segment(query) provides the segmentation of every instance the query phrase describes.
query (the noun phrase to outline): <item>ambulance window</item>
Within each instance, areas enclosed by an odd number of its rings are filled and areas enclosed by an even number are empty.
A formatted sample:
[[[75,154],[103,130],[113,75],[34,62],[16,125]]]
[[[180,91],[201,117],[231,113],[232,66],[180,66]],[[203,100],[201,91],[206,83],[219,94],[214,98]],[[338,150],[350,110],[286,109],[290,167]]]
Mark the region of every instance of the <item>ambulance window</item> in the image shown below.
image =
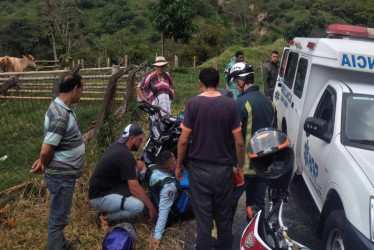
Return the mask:
[[[279,72],[279,76],[282,77],[284,76],[285,70],[286,67],[289,54],[289,50],[285,50],[283,54],[281,65],[280,71]]]
[[[286,66],[286,70],[284,80],[285,84],[290,88],[288,89],[292,89],[292,87],[295,75],[297,65],[298,61],[298,54],[293,52],[290,52],[288,57],[288,61]]]
[[[331,139],[332,137],[334,120],[335,116],[336,102],[336,94],[334,90],[330,87],[328,87],[323,94],[321,99],[317,107],[314,117],[319,118],[326,121],[327,122],[327,126],[326,133],[330,138]]]
[[[308,64],[308,60],[304,58],[301,58],[299,61],[298,67],[295,80],[294,89],[294,93],[297,97],[301,98],[303,91],[305,80],[307,72]]]

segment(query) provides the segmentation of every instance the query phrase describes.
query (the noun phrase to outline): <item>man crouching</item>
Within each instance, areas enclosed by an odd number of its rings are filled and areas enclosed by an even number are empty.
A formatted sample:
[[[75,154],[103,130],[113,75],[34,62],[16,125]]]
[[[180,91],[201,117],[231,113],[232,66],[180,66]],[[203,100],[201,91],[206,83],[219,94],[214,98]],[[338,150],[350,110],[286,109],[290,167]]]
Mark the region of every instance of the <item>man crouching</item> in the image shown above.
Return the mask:
[[[121,138],[106,149],[95,169],[89,181],[89,196],[90,204],[96,209],[100,210],[96,217],[96,222],[100,228],[105,230],[115,221],[136,216],[142,212],[144,205],[148,208],[151,221],[156,221],[158,212],[156,208],[148,197],[145,191],[139,183],[137,179],[137,170],[141,171],[145,169],[145,164],[141,161],[136,161],[131,151],[137,151],[142,143],[143,136],[143,132],[140,126],[135,124],[130,124],[125,129]]]

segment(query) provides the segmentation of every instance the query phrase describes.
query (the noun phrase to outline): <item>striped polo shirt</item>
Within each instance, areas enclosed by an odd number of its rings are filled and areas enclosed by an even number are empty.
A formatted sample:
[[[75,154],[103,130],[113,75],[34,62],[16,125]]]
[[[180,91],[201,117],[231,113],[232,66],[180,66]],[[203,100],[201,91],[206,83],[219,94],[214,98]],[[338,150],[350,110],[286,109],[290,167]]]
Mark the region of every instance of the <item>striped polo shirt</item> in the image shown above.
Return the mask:
[[[85,147],[83,139],[79,130],[75,113],[64,103],[57,97],[50,105],[46,113],[44,124],[44,143],[56,146],[53,158],[52,160],[46,169],[45,174],[53,178],[65,180],[71,180],[79,178],[81,176],[84,163],[84,157]]]

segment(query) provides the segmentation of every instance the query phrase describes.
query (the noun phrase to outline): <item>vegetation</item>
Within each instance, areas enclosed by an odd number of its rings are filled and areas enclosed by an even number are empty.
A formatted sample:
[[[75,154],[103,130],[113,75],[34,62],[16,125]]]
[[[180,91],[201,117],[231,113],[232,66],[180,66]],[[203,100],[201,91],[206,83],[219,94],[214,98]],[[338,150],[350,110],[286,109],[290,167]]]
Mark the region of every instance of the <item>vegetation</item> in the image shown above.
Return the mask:
[[[19,56],[26,53],[31,53],[38,59],[58,59],[65,64],[84,57],[86,66],[97,65],[99,58],[103,64],[108,56],[115,63],[120,63],[125,53],[128,54],[130,62],[134,63],[151,58],[156,54],[162,54],[161,47],[165,35],[165,55],[167,59],[178,53],[186,58],[185,64],[191,63],[194,55],[199,63],[203,62],[208,58],[219,55],[225,48],[235,45],[246,47],[273,43],[278,39],[288,40],[296,35],[324,36],[326,26],[332,23],[342,23],[374,27],[374,2],[367,0],[277,0],[233,0],[229,1],[205,0],[188,1],[184,0],[173,1],[165,0],[140,0],[136,1],[116,0],[48,0],[44,1],[32,0],[2,0],[0,6],[0,55]],[[208,29],[211,38],[204,38]]]
[[[151,13],[150,14],[150,19],[154,27],[161,33],[162,41],[162,51],[161,49],[162,56],[164,51],[164,38],[174,38],[175,41],[181,40],[184,42],[188,42],[194,29],[194,26],[191,19],[192,12],[191,11],[191,7],[192,3],[185,0],[161,0],[157,3],[151,3],[149,8]]]
[[[255,73],[255,83],[262,86],[261,73],[261,65],[268,60],[270,51],[274,49],[281,51],[287,40],[296,35],[324,36],[325,27],[331,23],[344,23],[374,27],[374,3],[368,0],[280,0],[254,0],[249,2],[242,0],[221,1],[209,0],[196,0],[188,11],[192,21],[196,28],[188,41],[170,39],[166,40],[165,55],[170,62],[171,55],[179,54],[181,67],[171,69],[175,84],[176,97],[172,104],[173,114],[181,114],[187,99],[199,93],[198,80],[198,69],[191,68],[193,56],[197,57],[198,68],[214,66],[211,57],[218,56],[218,69],[221,74],[221,87],[224,83],[223,70],[237,50],[242,50],[245,55],[245,60],[253,65]],[[95,65],[100,57],[103,66],[106,57],[110,57],[115,64],[121,63],[124,55],[128,55],[131,63],[137,63],[147,59],[153,61],[155,53],[160,53],[161,36],[158,29],[152,26],[149,17],[151,13],[148,3],[160,3],[156,0],[149,1],[103,0],[2,0],[0,6],[0,55],[19,56],[26,53],[31,53],[38,59],[52,59],[56,56],[63,63],[67,64],[73,60],[84,58],[86,66]],[[0,211],[0,245],[5,249],[40,249],[45,247],[49,204],[48,192],[43,184],[42,177],[38,176],[26,189],[0,199],[0,208],[8,208]],[[137,122],[147,131],[147,115],[139,112],[135,101],[130,108],[130,112],[121,123],[113,125],[110,119],[101,128],[99,136],[89,144],[86,155],[84,175],[78,182],[74,198],[73,212],[70,225],[66,229],[66,236],[71,240],[81,241],[81,249],[99,249],[105,233],[97,228],[93,219],[95,212],[90,206],[87,198],[88,180],[100,156],[107,146],[119,136],[121,127],[130,122]],[[4,111],[7,103],[2,101],[1,106],[3,117],[11,117],[15,126],[20,120],[38,121],[33,128],[25,127],[20,130],[15,130],[10,126],[3,126],[6,130],[2,135],[13,133],[23,141],[3,144],[1,150],[6,147],[16,155],[22,155],[16,146],[26,142],[36,154],[40,148],[40,138],[34,134],[41,134],[43,112],[36,113],[33,108],[27,109],[22,101],[18,103],[25,111]],[[167,228],[160,249],[180,249],[184,247],[183,224]],[[138,249],[151,249],[148,241],[155,226],[148,223],[146,211],[144,215],[139,217],[134,223],[139,236]],[[88,129],[92,120],[92,113],[96,112],[98,105],[83,105],[77,111],[78,121],[82,128]],[[13,165],[20,171],[26,171],[31,159],[21,159]],[[17,180],[18,176],[2,176],[0,182],[6,179]],[[38,103],[39,108],[49,103]],[[118,131],[113,133],[115,127]]]

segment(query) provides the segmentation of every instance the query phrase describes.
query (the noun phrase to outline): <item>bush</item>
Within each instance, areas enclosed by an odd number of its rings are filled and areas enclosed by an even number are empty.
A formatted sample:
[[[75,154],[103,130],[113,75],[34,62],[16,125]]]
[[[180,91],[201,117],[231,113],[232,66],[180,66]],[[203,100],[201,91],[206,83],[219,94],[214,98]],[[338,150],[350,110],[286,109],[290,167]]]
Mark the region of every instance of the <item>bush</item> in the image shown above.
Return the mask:
[[[190,73],[191,69],[188,67],[177,67],[172,69],[173,73],[177,73],[186,74]]]
[[[291,9],[293,7],[293,3],[288,1],[284,2],[283,2],[279,4],[279,7],[282,9],[286,9],[284,10]]]
[[[161,37],[159,33],[152,33],[149,39],[151,40],[149,41],[153,43],[157,42],[161,40]]]
[[[143,17],[139,16],[135,17],[133,21],[134,25],[138,28],[144,28],[145,26],[145,19]]]
[[[293,21],[294,19],[294,17],[292,16],[286,16],[285,19],[287,23],[289,23]]]

